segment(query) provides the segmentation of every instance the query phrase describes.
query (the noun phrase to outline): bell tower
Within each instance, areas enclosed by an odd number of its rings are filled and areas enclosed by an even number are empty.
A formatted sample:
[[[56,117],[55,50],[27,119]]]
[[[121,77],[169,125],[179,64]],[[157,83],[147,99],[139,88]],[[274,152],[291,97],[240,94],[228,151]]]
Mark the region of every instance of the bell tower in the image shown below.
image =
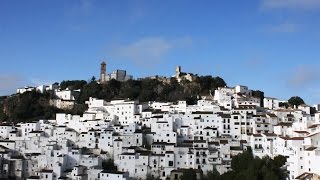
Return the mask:
[[[106,82],[106,64],[104,61],[101,63],[100,70],[100,83],[102,83]]]
[[[176,69],[176,77],[179,77],[181,72],[181,66],[177,66]]]

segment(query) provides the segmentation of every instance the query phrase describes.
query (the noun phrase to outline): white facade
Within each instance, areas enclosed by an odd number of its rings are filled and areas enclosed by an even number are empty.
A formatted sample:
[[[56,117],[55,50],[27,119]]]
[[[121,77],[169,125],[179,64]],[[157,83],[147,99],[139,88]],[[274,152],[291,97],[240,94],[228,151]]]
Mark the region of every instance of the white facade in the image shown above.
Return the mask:
[[[109,102],[99,99],[91,98],[87,101],[88,109],[83,115],[75,115],[58,113],[55,120],[43,120],[13,125],[4,124],[0,126],[0,152],[11,150],[21,154],[25,159],[11,158],[10,154],[3,154],[3,158],[14,161],[15,167],[3,166],[2,172],[9,170],[19,177],[27,178],[31,176],[36,176],[43,179],[69,178],[74,179],[123,179],[136,178],[144,179],[148,176],[164,179],[168,178],[173,170],[184,168],[202,169],[204,175],[215,167],[220,174],[231,170],[231,158],[250,146],[254,155],[260,157],[269,156],[273,158],[279,155],[289,156],[286,165],[291,180],[304,173],[320,174],[317,164],[320,159],[320,113],[310,114],[307,107],[296,109],[261,108],[250,94],[251,91],[241,86],[235,88],[220,88],[216,91],[215,100],[199,100],[196,105],[187,105],[185,101],[180,101],[176,103],[164,102],[150,102],[146,104],[140,104],[136,101],[116,100]],[[117,169],[112,171],[102,170],[102,163],[113,161]],[[226,104],[225,96],[231,99],[230,106]],[[69,98],[68,93],[64,96],[62,92],[61,97]],[[3,177],[8,177],[4,172]]]
[[[247,86],[237,85],[235,88],[235,93],[239,93],[250,96],[252,95],[252,90],[249,90]]]
[[[66,90],[55,91],[55,96],[59,97],[58,98],[63,100],[74,101],[77,95],[78,93],[79,95],[79,90],[70,90],[66,89]]]
[[[24,94],[22,93],[33,91],[37,89],[34,87],[30,87],[26,86],[28,87],[18,88],[16,92],[18,93],[16,94]]]
[[[264,108],[273,109],[279,109],[279,100],[275,98],[267,97],[266,96],[263,100],[263,102]]]

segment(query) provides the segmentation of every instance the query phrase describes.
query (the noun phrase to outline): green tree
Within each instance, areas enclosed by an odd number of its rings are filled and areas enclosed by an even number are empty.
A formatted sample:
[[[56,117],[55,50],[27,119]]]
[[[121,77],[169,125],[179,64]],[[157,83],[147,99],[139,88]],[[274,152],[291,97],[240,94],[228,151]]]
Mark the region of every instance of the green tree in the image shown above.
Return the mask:
[[[19,122],[27,122],[35,120],[44,119],[49,119],[54,118],[56,113],[60,112],[64,112],[63,111],[49,105],[49,94],[42,94],[35,91],[30,91],[32,92],[25,92],[25,93],[12,96],[8,97],[4,102],[3,106],[6,110],[6,114],[4,115],[8,118],[7,119],[14,123]]]
[[[252,91],[252,96],[260,99],[260,106],[263,107],[264,93],[265,92],[258,90],[254,90],[256,91]]]
[[[291,97],[288,101],[288,102],[291,107],[296,106],[298,106],[302,104],[305,104],[304,100],[300,97],[298,96],[295,96]]]
[[[276,174],[272,171],[267,171],[269,172],[265,172],[267,173],[265,174],[263,179],[266,180],[272,180],[279,179]]]
[[[75,104],[73,108],[71,110],[67,110],[66,113],[76,115],[82,115],[87,109],[88,108],[86,104]]]
[[[78,99],[78,103],[83,104],[84,104],[84,102],[88,100],[90,96],[91,97],[98,98],[99,94],[99,93],[101,90],[101,85],[94,81],[95,82],[91,82],[88,84],[84,85],[80,92]]]
[[[108,86],[103,86],[109,89],[109,91],[111,94],[113,98],[119,98],[119,94],[122,83],[121,82],[114,79],[111,79],[106,85]]]
[[[119,94],[119,97],[126,98],[128,98],[134,100],[138,98],[141,91],[141,85],[140,81],[133,80],[129,80],[127,81],[122,83],[121,86]]]
[[[286,161],[287,158],[285,156],[279,155],[275,157],[273,161],[274,161],[274,164],[276,167],[280,167],[284,165]]]
[[[140,102],[155,101],[157,99],[158,95],[158,93],[161,94],[161,92],[159,92],[159,86],[161,84],[158,80],[154,79],[145,79],[141,81],[141,91],[139,97],[138,96]]]
[[[249,150],[245,151],[240,155],[234,156],[232,159],[231,164],[231,168],[236,172],[240,172],[245,169],[247,169],[250,162],[252,162],[253,158],[252,152],[251,149],[247,149]]]
[[[146,180],[161,180],[161,178],[159,177],[152,177],[152,175],[151,174],[147,174]]]
[[[201,76],[195,81],[199,83],[200,87],[200,89],[201,93],[206,95],[209,94],[210,89],[213,93],[215,89],[219,87],[223,87],[227,85],[226,84],[225,81],[221,78],[219,77],[205,76]]]
[[[7,116],[4,111],[4,102],[7,97],[5,96],[0,96],[0,122],[2,122],[7,120]]]
[[[96,81],[96,77],[94,76],[93,75],[89,82],[95,82]]]
[[[233,171],[229,171],[221,175],[221,180],[234,180],[234,179],[236,175],[237,174]]]
[[[65,81],[62,81],[60,84],[60,89],[65,90],[63,89],[67,89],[67,88],[71,90],[81,89],[88,83],[84,80],[69,80]]]
[[[204,179],[209,180],[220,180],[221,179],[221,175],[220,174],[215,167],[214,167],[212,171],[210,171],[207,173],[207,177]]]
[[[180,176],[180,180],[196,180],[197,178],[196,170],[192,169],[184,169],[183,172],[182,176]]]
[[[117,171],[117,167],[114,165],[114,161],[111,159],[109,160],[103,160],[102,162],[102,166],[103,170],[113,171]]]

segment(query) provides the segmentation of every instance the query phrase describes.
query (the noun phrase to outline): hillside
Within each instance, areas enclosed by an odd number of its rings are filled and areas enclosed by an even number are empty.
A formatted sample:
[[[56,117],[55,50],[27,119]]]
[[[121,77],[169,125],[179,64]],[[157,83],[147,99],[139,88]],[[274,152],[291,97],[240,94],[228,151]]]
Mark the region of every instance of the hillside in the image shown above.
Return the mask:
[[[78,80],[68,80],[60,82],[60,89],[80,89],[81,91],[79,96],[73,109],[69,110],[64,110],[58,109],[49,105],[50,99],[54,98],[53,92],[48,92],[44,94],[36,92],[28,92],[21,94],[17,94],[10,96],[4,96],[0,98],[0,121],[9,123],[26,122],[41,119],[49,119],[54,117],[56,112],[64,112],[74,114],[80,114],[84,112],[86,108],[85,101],[92,97],[103,99],[107,101],[114,99],[124,99],[139,100],[140,102],[155,101],[166,101],[175,102],[179,100],[186,100],[188,104],[194,104],[200,96],[205,95],[213,94],[215,89],[219,87],[225,87],[227,84],[222,78],[209,76],[199,76],[192,82],[184,80],[179,83],[173,77],[170,82],[163,82],[156,79],[152,79],[130,80],[122,82],[114,80],[109,81],[103,84],[96,83],[94,76],[90,81]],[[258,97],[264,94],[257,93]]]

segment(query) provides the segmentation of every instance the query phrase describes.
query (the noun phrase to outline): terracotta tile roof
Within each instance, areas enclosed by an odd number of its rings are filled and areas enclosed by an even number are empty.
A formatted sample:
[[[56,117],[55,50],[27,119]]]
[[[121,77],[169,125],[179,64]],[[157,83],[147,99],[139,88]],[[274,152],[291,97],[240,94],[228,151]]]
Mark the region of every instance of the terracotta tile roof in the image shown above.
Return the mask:
[[[318,148],[316,147],[311,146],[307,148],[306,147],[305,151],[312,151]]]
[[[307,131],[295,131],[294,132],[303,134],[306,133],[304,134],[309,134],[309,132]]]
[[[304,137],[286,137],[280,136],[281,139],[288,140],[304,140]]]

